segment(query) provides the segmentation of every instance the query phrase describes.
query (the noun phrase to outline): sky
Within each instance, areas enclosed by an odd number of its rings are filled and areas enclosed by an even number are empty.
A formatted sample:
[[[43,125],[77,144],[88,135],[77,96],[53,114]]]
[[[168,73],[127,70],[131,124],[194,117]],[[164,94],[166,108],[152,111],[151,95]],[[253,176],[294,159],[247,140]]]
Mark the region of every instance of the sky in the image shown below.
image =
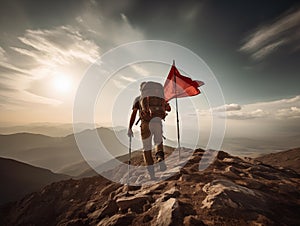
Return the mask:
[[[300,75],[300,4],[296,1],[217,1],[213,0],[195,1],[149,1],[127,0],[122,1],[110,0],[101,1],[93,0],[38,1],[30,0],[2,0],[0,4],[0,117],[0,124],[4,126],[40,122],[71,123],[73,104],[77,88],[89,67],[108,51],[120,45],[130,42],[145,40],[160,40],[174,43],[189,49],[203,59],[218,80],[225,99],[225,105],[220,107],[220,112],[225,110],[227,117],[227,125],[226,134],[234,136],[298,136],[300,131]],[[169,65],[138,64],[128,67],[119,72],[106,88],[116,96],[120,96],[125,89],[130,91],[121,96],[119,101],[107,95],[104,102],[98,101],[95,112],[105,111],[104,107],[114,99],[112,108],[118,101],[117,114],[110,117],[95,117],[96,122],[105,125],[109,124],[126,126],[133,99],[138,93],[138,82],[153,75],[160,75],[162,79],[167,76]],[[182,118],[187,123],[193,121],[192,117],[196,115],[201,118],[201,125],[208,131],[210,127],[209,118],[211,111],[203,96],[192,99],[200,105],[192,112],[184,112],[184,100],[180,100]],[[170,116],[170,120],[174,118],[174,110]],[[172,126],[173,121],[168,121],[168,125]]]

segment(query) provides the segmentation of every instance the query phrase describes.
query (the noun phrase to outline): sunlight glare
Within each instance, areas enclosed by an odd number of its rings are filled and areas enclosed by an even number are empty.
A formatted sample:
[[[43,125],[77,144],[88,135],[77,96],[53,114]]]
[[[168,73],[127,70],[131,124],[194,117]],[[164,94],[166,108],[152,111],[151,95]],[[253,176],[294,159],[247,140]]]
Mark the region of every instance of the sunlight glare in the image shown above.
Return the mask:
[[[70,77],[63,74],[56,74],[53,80],[53,84],[56,91],[57,89],[57,91],[65,93],[70,91],[72,82]]]

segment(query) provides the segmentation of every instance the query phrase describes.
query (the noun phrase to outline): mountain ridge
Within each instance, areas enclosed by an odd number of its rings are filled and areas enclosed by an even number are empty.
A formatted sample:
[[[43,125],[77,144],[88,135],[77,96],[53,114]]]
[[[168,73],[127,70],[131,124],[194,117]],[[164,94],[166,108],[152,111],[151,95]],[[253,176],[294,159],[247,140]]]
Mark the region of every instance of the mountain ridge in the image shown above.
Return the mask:
[[[85,161],[77,145],[74,134],[71,134],[64,137],[51,137],[40,134],[24,133],[16,133],[18,134],[4,135],[0,135],[0,145],[1,143],[0,154],[1,157],[10,158],[30,164],[39,167],[46,168],[58,173],[67,173],[60,170],[72,165],[77,162],[83,162]],[[123,152],[127,153],[127,148],[122,144],[120,142],[112,130],[108,128],[100,127],[96,131],[104,142],[106,149],[110,151],[112,155],[117,155]],[[76,174],[70,175],[75,177],[82,173],[86,168],[86,164],[82,164],[82,169],[73,171]],[[91,132],[96,130],[85,130],[78,134],[80,136],[84,136],[88,137]],[[123,130],[117,132],[117,135],[121,134],[122,136],[126,136],[126,134]],[[53,159],[53,161],[49,161],[49,159]]]
[[[274,166],[283,167],[287,167],[292,169],[299,173],[300,173],[300,148],[294,148],[284,151],[272,153],[261,156],[257,158],[256,159],[270,165]]]
[[[61,174],[56,174],[47,169],[42,168],[38,167],[32,166],[28,164],[11,159],[5,158],[0,158],[0,177],[3,182],[0,189],[0,204],[8,202],[15,201],[21,198],[26,194],[31,193],[40,189],[46,185],[55,182],[68,179],[70,178],[70,176]]]
[[[300,221],[300,175],[294,171],[289,169],[267,165],[255,159],[232,156],[225,152],[206,152],[200,148],[191,152],[183,150],[181,155],[193,153],[185,164],[177,161],[177,155],[170,155],[167,165],[169,169],[165,172],[159,172],[157,176],[165,179],[156,183],[149,183],[148,179],[142,175],[138,169],[132,171],[131,180],[141,180],[141,185],[128,187],[118,183],[112,182],[101,176],[90,177],[77,180],[70,180],[54,183],[45,187],[39,192],[28,195],[21,200],[3,208],[1,212],[3,217],[2,225],[22,225],[26,224],[49,225],[299,225]],[[199,170],[199,161],[209,161],[210,156],[214,156],[213,162],[204,170]],[[127,176],[118,174],[121,168],[117,168],[111,174],[126,180]],[[133,158],[133,162],[141,164],[140,160]],[[169,172],[175,172],[172,176]]]

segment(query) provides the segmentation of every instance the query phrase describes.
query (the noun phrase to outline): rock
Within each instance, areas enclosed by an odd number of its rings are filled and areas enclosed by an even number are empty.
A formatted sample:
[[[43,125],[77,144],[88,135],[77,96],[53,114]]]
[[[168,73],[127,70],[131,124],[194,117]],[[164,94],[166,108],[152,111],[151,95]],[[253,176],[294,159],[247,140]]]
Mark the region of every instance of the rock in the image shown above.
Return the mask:
[[[89,224],[86,220],[80,219],[74,219],[69,221],[64,225],[67,226],[86,226],[84,225],[88,226]]]
[[[228,163],[232,163],[236,161],[232,158],[225,158],[221,161]]]
[[[142,222],[145,223],[152,221],[153,217],[149,216],[151,215],[146,214],[143,218]]]
[[[143,195],[139,196],[123,197],[117,199],[116,202],[121,211],[126,211],[130,208],[133,212],[142,212],[143,210],[143,205],[144,205],[152,199],[151,196]]]
[[[88,213],[95,211],[96,206],[95,208],[95,202],[93,201],[89,201],[85,206],[85,212]]]
[[[102,209],[97,209],[99,210],[96,210],[93,212],[89,214],[88,215],[89,219],[94,220],[102,219],[101,218]]]
[[[226,167],[224,172],[220,172],[224,175],[231,178],[238,179],[240,178],[241,171],[240,171],[234,167],[233,166],[230,166]]]
[[[228,158],[232,158],[232,156],[231,156],[227,153],[223,151],[219,151],[217,154],[217,158],[220,160],[223,160],[227,158],[228,160]]]
[[[171,198],[165,202],[161,204],[160,211],[159,211],[156,223],[157,226],[167,226],[174,225],[176,221],[178,223],[177,221],[180,214],[179,210],[179,206],[178,202],[175,198]]]
[[[215,209],[225,209],[229,207],[234,209],[238,208],[243,209],[254,209],[252,210],[264,209],[266,206],[262,195],[256,191],[250,189],[236,184],[234,182],[227,180],[215,180],[207,184],[203,187],[203,191],[208,194],[202,202],[202,208]]]
[[[135,217],[136,216],[132,213],[127,213],[129,214],[116,214],[109,218],[109,217],[103,219],[96,225],[100,226],[104,226],[103,225],[107,226],[120,225],[131,225],[132,222]]]
[[[142,186],[128,187],[107,181],[104,177],[95,177],[63,181],[46,186],[42,191],[33,193],[16,202],[0,207],[0,225],[92,225],[174,225],[229,225],[300,225],[300,175],[284,168],[280,169],[264,164],[238,158],[220,151],[216,160],[217,151],[199,152],[194,153],[182,170],[176,155],[169,159],[167,172],[157,172],[157,176],[167,180],[161,181],[151,181],[154,183],[142,183]],[[117,173],[117,177],[127,177],[121,174],[121,169],[117,169],[109,172],[112,176]],[[133,159],[135,163],[142,164],[143,159],[141,154],[139,159]],[[140,169],[136,172],[132,171],[132,175],[142,176]],[[166,179],[172,172],[174,175]],[[130,196],[126,196],[128,188]]]
[[[183,221],[184,217],[188,215],[192,215],[196,214],[196,213],[191,204],[180,202],[175,198],[171,198],[166,201],[161,203],[155,203],[160,209],[158,214],[157,219],[154,225],[164,226],[179,225],[183,225]]]
[[[180,192],[179,191],[176,187],[173,187],[167,191],[163,194],[163,201],[165,201],[171,198],[176,198],[180,196]]]
[[[181,166],[176,166],[178,167],[167,167],[169,168],[165,171],[161,173],[157,173],[157,176],[160,176],[161,179],[167,179],[171,177],[173,178],[174,176],[174,180],[177,176],[178,177],[177,180],[180,176],[180,174],[178,174],[180,171]]]
[[[205,226],[205,225],[202,220],[200,220],[197,216],[193,216],[189,215],[191,216],[187,216],[184,218],[183,225],[186,226]]]
[[[186,174],[185,174],[181,175],[181,177],[179,179],[179,181],[182,181],[186,182],[190,180],[190,175]]]
[[[118,205],[117,205],[115,200],[111,200],[107,202],[104,206],[101,213],[101,216],[105,217],[106,216],[111,216],[115,214],[116,212],[117,214],[118,209]]]
[[[105,217],[110,217],[118,212],[119,207],[117,205],[115,201],[116,200],[110,200],[106,202],[101,209],[96,210],[88,215],[89,219],[94,220],[99,220],[104,218]]]
[[[137,184],[149,184],[147,182],[151,179],[148,178],[148,174],[147,176],[145,175],[142,175],[138,176],[138,177],[135,182]]]
[[[106,196],[110,194],[112,192],[116,190],[123,185],[115,183],[113,183],[107,186],[101,190],[100,194]]]
[[[162,183],[158,183],[150,186],[147,184],[143,185],[141,188],[142,192],[139,194],[146,195],[161,194],[161,190],[165,188],[166,187],[168,183],[166,182],[160,182]]]

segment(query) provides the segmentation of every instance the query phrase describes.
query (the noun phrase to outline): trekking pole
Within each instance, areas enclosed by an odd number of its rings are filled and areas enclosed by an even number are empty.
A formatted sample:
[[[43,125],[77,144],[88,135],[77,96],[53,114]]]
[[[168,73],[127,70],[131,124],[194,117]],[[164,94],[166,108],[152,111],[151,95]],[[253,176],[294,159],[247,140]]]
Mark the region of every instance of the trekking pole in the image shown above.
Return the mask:
[[[139,118],[137,122],[136,121],[135,125],[138,125],[139,121],[140,123],[141,118]]]
[[[131,150],[132,136],[130,136],[129,139],[129,153],[128,160],[129,158],[128,163],[128,170],[127,185],[127,195],[129,192],[129,187],[130,173],[131,158]]]
[[[177,90],[176,75],[174,75],[174,81],[175,97],[176,110],[176,114],[177,130],[177,136],[178,148],[179,160],[181,159],[181,155],[180,153],[181,149],[180,140],[180,135],[179,122],[178,107],[177,94]],[[175,60],[173,60],[173,65],[175,68]]]

